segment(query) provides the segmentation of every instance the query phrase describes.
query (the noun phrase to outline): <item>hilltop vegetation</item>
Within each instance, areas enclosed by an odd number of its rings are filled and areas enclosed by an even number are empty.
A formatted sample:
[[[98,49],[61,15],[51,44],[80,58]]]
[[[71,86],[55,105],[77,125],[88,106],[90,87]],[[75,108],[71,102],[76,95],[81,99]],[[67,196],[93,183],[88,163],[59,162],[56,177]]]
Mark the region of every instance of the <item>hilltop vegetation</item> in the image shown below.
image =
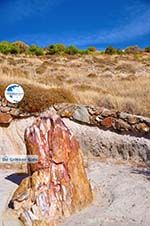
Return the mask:
[[[44,48],[42,48],[36,45],[28,45],[23,42],[19,41],[13,42],[4,41],[0,42],[0,53],[5,54],[10,54],[17,55],[21,54],[30,55],[40,56],[47,55],[67,55],[80,55],[95,54],[93,53],[99,54],[103,54],[103,53],[111,55],[118,54],[116,55],[127,54],[136,54],[142,52],[150,52],[150,46],[146,47],[143,49],[142,49],[137,46],[131,46],[127,48],[124,50],[118,49],[111,46],[109,46],[103,51],[101,51],[97,49],[93,46],[91,46],[86,49],[80,49],[73,45],[67,46],[66,46],[63,44],[58,43],[56,44],[51,44]]]

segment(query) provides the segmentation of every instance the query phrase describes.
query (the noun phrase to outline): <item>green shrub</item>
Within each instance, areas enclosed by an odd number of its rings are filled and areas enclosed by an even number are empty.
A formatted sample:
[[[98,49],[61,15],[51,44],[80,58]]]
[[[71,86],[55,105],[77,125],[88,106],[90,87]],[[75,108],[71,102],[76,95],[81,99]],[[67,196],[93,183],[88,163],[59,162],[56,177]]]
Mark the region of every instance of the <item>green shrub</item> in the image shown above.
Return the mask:
[[[19,53],[24,53],[28,50],[29,46],[25,43],[21,41],[18,41],[11,43],[19,49]]]
[[[74,46],[72,45],[69,46],[65,48],[65,53],[69,54],[70,55],[74,55],[80,53],[80,50]]]
[[[9,52],[9,43],[7,41],[4,41],[0,42],[0,52],[4,54],[8,54]]]
[[[44,53],[43,49],[35,45],[31,45],[28,49],[27,52],[28,54],[33,55],[39,56],[44,55]]]
[[[108,54],[112,55],[115,54],[122,54],[123,53],[122,50],[115,48],[111,46],[109,46],[105,49],[105,53]]]
[[[150,52],[150,46],[146,47],[145,50],[144,48],[145,52]]]
[[[15,46],[14,44],[10,44],[10,53],[13,54],[19,54],[20,52],[20,51],[19,47]]]
[[[90,52],[96,52],[96,48],[91,46],[86,49]]]
[[[51,44],[53,45],[49,45],[47,51],[48,49],[48,54],[59,54],[64,52],[65,50],[65,46],[62,44]]]
[[[10,54],[8,53],[13,54],[18,54],[19,52],[19,48],[13,44],[6,41],[2,41],[4,42],[0,42],[0,52],[4,54]]]
[[[123,54],[123,51],[121,49],[117,49],[117,54]]]
[[[116,54],[117,53],[117,49],[112,47],[113,46],[109,46],[105,49],[105,53],[108,54],[113,55],[111,54]]]
[[[90,53],[87,51],[89,50],[78,50],[78,53],[82,55]]]

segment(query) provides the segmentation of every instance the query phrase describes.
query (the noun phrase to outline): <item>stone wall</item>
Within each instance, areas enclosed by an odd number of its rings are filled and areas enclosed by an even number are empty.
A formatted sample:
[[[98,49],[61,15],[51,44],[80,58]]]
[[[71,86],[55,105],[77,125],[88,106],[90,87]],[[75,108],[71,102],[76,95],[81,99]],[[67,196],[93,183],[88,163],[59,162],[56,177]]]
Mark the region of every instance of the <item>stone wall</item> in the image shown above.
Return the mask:
[[[150,118],[134,115],[122,112],[118,112],[104,108],[97,107],[93,106],[80,105],[64,104],[56,104],[58,105],[54,105],[54,107],[58,114],[62,117],[70,118],[70,119],[80,123],[98,127],[99,128],[105,130],[109,130],[118,133],[123,134],[127,134],[141,137],[150,138]]]
[[[64,104],[55,104],[53,107],[62,118],[68,118],[79,123],[88,125],[92,126],[96,126],[101,129],[105,130],[109,130],[120,134],[127,134],[135,136],[140,137],[150,138],[150,118],[148,118],[141,116],[133,115],[128,113],[122,112],[118,112],[113,110],[109,110],[105,108],[100,107],[83,105],[73,104],[68,104],[62,103]],[[5,99],[0,97],[0,125],[3,126],[8,126],[13,119],[16,118],[24,118],[32,116],[37,116],[39,115],[38,111],[37,113],[33,113],[23,112],[19,109],[17,105],[15,104],[8,103]]]
[[[80,105],[57,104],[54,107],[58,114],[62,117],[64,122],[73,133],[76,137],[79,142],[84,155],[88,157],[91,154],[97,157],[103,158],[113,158],[117,159],[120,158],[126,160],[133,160],[137,162],[141,161],[146,163],[150,162],[150,137],[148,129],[149,129],[149,119],[139,116],[135,116],[125,113],[114,112],[109,110]],[[1,112],[0,117],[0,155],[22,155],[26,154],[26,149],[24,139],[24,135],[25,129],[31,125],[35,119],[40,113],[37,113],[32,117],[28,114],[21,113],[17,116],[10,115],[10,112]],[[123,121],[124,123],[120,125],[127,125],[129,126],[123,127],[114,127]],[[138,129],[138,125],[144,125],[140,128],[147,128],[147,130]],[[17,167],[19,166],[14,164],[8,167]],[[27,167],[22,165],[18,167],[25,168]],[[4,164],[0,164],[0,167],[4,167]],[[120,122],[117,124],[118,120]],[[103,122],[107,122],[106,124]]]

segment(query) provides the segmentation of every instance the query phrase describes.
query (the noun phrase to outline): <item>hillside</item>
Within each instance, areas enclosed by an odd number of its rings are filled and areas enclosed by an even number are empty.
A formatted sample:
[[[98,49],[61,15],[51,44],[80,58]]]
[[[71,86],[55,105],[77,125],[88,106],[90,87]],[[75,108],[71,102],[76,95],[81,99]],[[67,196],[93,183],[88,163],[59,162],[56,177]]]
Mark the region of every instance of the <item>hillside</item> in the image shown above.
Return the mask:
[[[97,53],[84,55],[67,55],[27,56],[22,54],[20,55],[0,55],[0,94],[3,95],[4,90],[7,85],[14,82],[23,85],[25,92],[25,98],[19,106],[21,108],[25,111],[34,112],[42,110],[52,104],[62,102],[89,104],[95,105],[117,110],[146,116],[150,116],[150,54],[143,52],[142,53],[132,54],[115,55],[101,54]]]

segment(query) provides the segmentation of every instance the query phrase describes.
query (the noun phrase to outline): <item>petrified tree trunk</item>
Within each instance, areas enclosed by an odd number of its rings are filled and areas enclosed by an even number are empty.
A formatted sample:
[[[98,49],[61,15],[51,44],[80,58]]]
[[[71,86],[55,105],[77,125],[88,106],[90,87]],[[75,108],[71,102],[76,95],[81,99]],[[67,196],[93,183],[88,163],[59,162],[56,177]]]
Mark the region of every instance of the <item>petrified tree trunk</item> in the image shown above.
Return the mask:
[[[27,153],[31,155],[38,155],[38,163],[30,164],[28,166],[31,176],[23,180],[11,199],[11,205],[15,210],[19,218],[23,221],[25,225],[51,225],[64,216],[68,216],[77,210],[79,210],[89,204],[92,200],[92,194],[89,182],[86,176],[80,151],[79,145],[75,138],[67,128],[59,117],[55,115],[44,115],[35,122],[30,128],[26,129],[25,138],[27,149]]]

